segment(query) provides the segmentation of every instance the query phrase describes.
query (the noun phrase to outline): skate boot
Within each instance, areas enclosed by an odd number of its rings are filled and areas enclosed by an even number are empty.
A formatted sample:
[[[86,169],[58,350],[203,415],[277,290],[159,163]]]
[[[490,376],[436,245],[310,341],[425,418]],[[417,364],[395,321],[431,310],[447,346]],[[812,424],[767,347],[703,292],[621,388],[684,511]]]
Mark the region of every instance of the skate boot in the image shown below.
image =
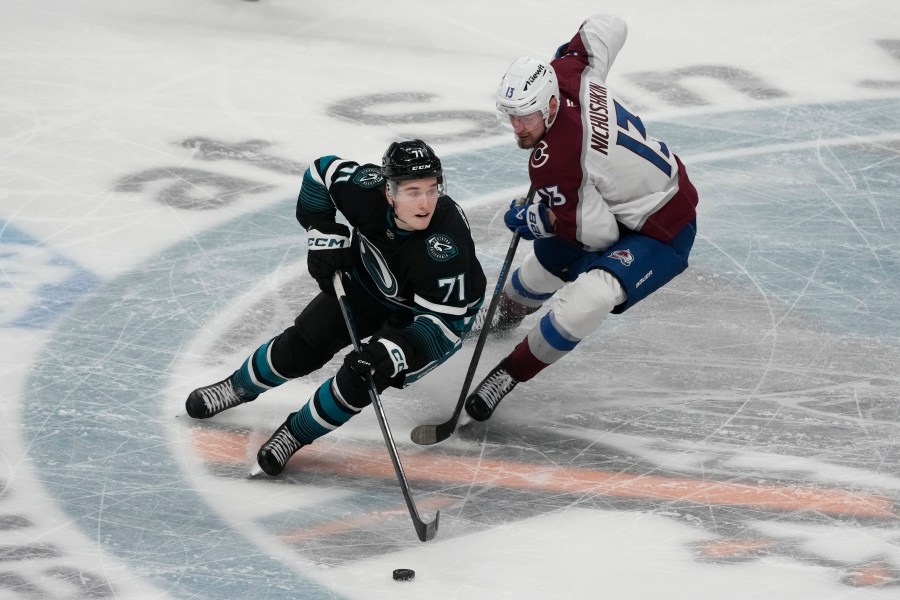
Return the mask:
[[[231,377],[208,386],[199,388],[190,393],[185,405],[189,417],[203,419],[211,417],[225,410],[257,398],[259,394],[249,394],[234,386]]]
[[[526,307],[510,299],[505,293],[502,292],[489,326],[489,335],[496,338],[504,338],[510,335],[528,315],[538,310],[538,308]],[[489,306],[483,306],[476,315],[472,326],[469,332],[469,337],[479,336],[484,328]]]
[[[482,422],[488,420],[499,403],[519,383],[507,372],[502,362],[493,369],[477,387],[473,393],[468,396],[465,402],[465,410],[472,419]]]
[[[257,454],[257,461],[260,468],[269,476],[275,476],[281,473],[291,456],[304,446],[290,432],[288,424],[295,413],[291,413],[285,421],[260,448]]]

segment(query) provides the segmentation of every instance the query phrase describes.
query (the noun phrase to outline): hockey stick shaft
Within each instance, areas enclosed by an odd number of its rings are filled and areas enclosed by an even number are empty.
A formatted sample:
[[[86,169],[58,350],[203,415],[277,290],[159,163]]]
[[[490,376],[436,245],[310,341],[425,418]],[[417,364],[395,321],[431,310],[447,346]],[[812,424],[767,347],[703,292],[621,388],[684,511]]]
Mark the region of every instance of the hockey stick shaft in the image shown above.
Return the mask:
[[[490,328],[493,317],[499,303],[501,292],[505,284],[521,235],[516,231],[511,239],[506,256],[502,265],[484,321],[456,406],[450,419],[443,423],[435,425],[426,424],[417,426],[412,430],[410,435],[413,442],[422,445],[430,445],[438,443],[448,438],[454,433],[463,409],[464,404],[481,356]],[[531,187],[522,205],[527,205],[532,203],[535,193],[535,188]]]
[[[425,522],[420,516],[417,509],[390,430],[379,393],[371,376],[367,376],[368,391],[399,483],[418,537],[423,542],[430,540],[436,535],[439,523],[440,511],[435,514],[435,518],[430,522]],[[334,276],[333,281],[336,294],[353,347],[357,351],[361,351],[361,345],[357,336],[352,316],[343,284],[341,271],[337,271]]]

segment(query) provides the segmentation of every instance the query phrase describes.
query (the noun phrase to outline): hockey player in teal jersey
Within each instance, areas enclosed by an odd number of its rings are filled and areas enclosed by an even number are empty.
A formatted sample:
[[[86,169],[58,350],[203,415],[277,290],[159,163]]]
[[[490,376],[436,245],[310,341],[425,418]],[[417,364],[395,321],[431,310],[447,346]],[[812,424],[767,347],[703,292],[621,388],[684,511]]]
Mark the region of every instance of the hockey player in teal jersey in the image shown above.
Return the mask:
[[[295,452],[348,421],[370,403],[366,379],[370,373],[379,393],[390,386],[402,388],[422,377],[457,351],[484,299],[486,279],[477,258],[469,227],[462,209],[445,193],[441,162],[430,147],[420,140],[392,143],[383,156],[382,165],[361,164],[334,156],[319,157],[305,172],[297,204],[297,219],[308,234],[308,270],[322,290],[287,329],[255,350],[232,375],[222,381],[193,391],[186,401],[186,411],[192,418],[209,418],[229,408],[255,400],[263,392],[315,371],[352,343],[331,283],[336,270],[345,272],[344,285],[359,338],[370,338],[358,352],[350,350],[336,374],[323,382],[308,401],[288,417],[256,454],[259,465],[267,475],[278,475]],[[339,212],[350,226],[336,221]]]

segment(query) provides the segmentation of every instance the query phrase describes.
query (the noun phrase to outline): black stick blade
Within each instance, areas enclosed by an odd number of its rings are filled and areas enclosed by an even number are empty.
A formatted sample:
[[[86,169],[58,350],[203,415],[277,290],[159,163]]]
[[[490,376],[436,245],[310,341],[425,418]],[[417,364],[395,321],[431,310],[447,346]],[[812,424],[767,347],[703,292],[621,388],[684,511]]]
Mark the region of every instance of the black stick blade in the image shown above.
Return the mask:
[[[447,422],[435,425],[427,424],[416,426],[410,433],[411,440],[418,445],[432,445],[443,441],[450,437],[455,430],[457,419],[455,418]]]
[[[439,524],[440,510],[435,514],[435,518],[430,522],[426,523],[420,519],[414,519],[414,524],[419,540],[423,542],[426,542],[434,538],[437,532]]]

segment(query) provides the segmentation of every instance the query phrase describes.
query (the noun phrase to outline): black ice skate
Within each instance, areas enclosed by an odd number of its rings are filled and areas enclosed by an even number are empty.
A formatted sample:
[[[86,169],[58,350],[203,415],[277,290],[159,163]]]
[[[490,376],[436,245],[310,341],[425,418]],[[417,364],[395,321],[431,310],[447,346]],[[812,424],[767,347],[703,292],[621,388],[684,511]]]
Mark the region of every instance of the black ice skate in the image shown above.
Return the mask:
[[[257,454],[257,461],[260,468],[269,476],[275,476],[281,473],[291,456],[305,445],[297,441],[288,428],[288,423],[295,413],[291,413],[287,419],[272,435],[268,441],[261,446]]]
[[[477,387],[473,393],[466,398],[465,409],[468,415],[477,421],[484,421],[488,420],[499,403],[519,383],[507,371],[501,363],[493,369]]]
[[[538,310],[538,308],[527,307],[519,304],[509,298],[505,293],[501,292],[500,299],[492,317],[489,329],[489,335],[496,338],[504,338],[510,335],[527,316]],[[475,337],[479,335],[484,327],[489,306],[483,306],[476,315],[468,336]]]
[[[203,419],[211,417],[225,410],[257,398],[259,394],[249,394],[235,387],[229,378],[208,386],[199,388],[190,393],[185,405],[189,417]]]

